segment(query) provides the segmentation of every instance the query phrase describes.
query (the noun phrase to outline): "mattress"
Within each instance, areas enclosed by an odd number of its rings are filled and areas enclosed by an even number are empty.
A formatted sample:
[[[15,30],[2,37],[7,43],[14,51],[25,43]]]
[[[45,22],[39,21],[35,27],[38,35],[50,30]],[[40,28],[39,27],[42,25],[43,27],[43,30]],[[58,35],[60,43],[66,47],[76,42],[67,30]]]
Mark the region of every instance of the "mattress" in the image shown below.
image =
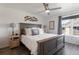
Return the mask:
[[[22,35],[22,37],[21,41],[31,52],[31,54],[37,55],[37,48],[38,46],[37,41],[41,40],[45,40],[46,38],[55,37],[58,35],[54,34],[45,34],[47,33],[39,35],[30,36]]]

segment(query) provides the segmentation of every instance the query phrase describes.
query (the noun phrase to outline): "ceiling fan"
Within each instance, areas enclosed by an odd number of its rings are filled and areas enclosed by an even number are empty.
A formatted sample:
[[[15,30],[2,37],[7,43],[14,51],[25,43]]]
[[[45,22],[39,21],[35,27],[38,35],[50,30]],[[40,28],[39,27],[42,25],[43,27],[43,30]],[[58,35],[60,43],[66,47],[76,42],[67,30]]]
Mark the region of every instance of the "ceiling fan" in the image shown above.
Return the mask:
[[[45,10],[43,11],[46,12],[49,16],[50,11],[61,9],[61,7],[51,8],[49,8],[49,4],[47,3],[43,3],[43,5]]]

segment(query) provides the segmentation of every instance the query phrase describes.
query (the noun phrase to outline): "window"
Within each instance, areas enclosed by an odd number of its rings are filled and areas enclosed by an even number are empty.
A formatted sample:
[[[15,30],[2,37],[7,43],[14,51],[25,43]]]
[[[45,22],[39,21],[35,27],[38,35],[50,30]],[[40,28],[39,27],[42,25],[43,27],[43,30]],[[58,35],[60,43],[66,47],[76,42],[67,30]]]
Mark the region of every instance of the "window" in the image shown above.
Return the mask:
[[[70,19],[62,20],[62,30],[63,34],[68,35],[79,35],[79,18],[74,18],[76,19]]]

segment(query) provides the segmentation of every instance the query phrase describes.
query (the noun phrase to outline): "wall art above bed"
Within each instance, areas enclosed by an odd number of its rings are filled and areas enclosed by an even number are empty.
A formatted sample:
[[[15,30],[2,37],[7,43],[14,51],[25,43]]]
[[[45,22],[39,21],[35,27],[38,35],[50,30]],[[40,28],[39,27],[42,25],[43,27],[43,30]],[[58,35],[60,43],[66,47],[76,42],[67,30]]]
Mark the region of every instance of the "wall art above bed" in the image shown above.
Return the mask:
[[[54,26],[55,22],[53,21],[49,21],[49,30],[55,29],[54,28]]]
[[[35,17],[31,16],[25,16],[24,19],[26,21],[37,21],[39,20]]]

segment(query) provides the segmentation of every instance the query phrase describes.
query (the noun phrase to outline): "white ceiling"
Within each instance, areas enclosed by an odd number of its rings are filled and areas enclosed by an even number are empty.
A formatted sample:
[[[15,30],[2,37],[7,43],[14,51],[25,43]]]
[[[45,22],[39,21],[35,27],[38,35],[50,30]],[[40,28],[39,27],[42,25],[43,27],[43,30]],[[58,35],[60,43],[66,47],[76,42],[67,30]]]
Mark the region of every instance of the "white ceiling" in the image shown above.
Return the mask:
[[[44,13],[40,13],[40,11],[44,10],[43,4],[41,3],[7,3],[5,4],[0,4],[0,7],[5,7],[10,8],[17,9],[25,11],[32,13],[39,14],[45,16],[47,16],[47,14],[43,12]],[[63,15],[67,15],[79,13],[79,3],[50,3],[49,6],[49,8],[61,7],[63,8],[59,10],[51,11],[50,14],[51,16],[58,15],[58,16]]]

